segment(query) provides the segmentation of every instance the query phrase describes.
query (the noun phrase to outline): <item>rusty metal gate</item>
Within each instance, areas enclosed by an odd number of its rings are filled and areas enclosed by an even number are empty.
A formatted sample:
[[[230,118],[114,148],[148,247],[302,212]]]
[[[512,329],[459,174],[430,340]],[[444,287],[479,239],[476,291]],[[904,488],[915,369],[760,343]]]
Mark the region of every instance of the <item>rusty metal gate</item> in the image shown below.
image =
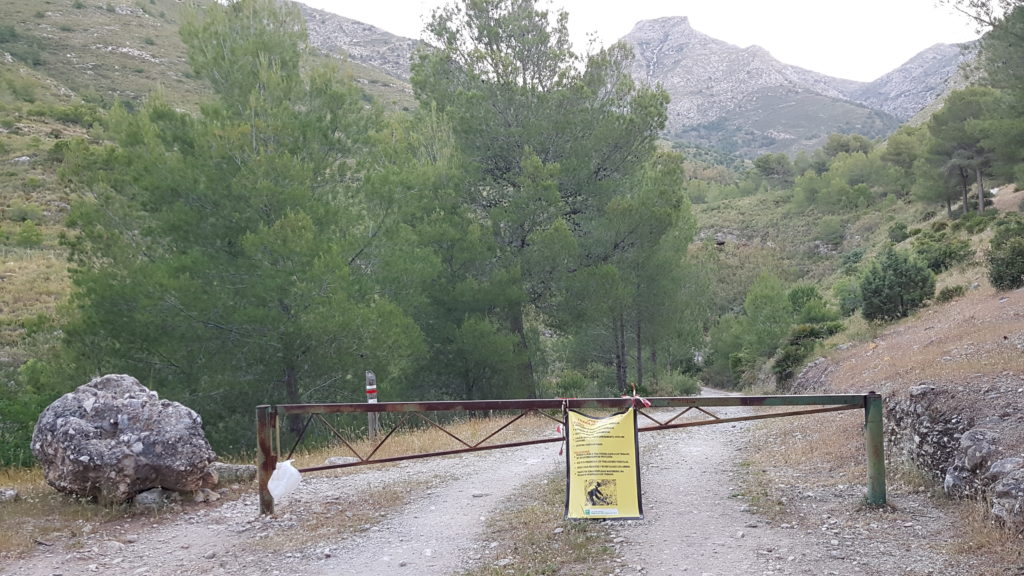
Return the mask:
[[[884,505],[886,501],[885,469],[882,426],[882,397],[874,391],[867,394],[821,395],[725,396],[669,397],[643,399],[632,397],[593,399],[555,399],[412,402],[260,405],[256,408],[257,422],[258,473],[260,514],[274,514],[274,500],[268,488],[268,482],[281,455],[280,417],[292,415],[306,415],[302,429],[285,459],[289,459],[313,420],[317,419],[354,454],[356,462],[300,468],[298,472],[311,472],[357,466],[563,441],[562,437],[551,437],[511,442],[491,442],[512,424],[529,414],[539,414],[561,423],[560,419],[545,411],[560,413],[565,410],[625,409],[633,405],[647,424],[638,428],[642,432],[860,409],[864,411],[867,470],[867,502],[872,505]],[[457,449],[379,458],[373,458],[398,429],[412,418],[416,419],[447,434],[463,447]],[[353,413],[377,414],[397,412],[398,419],[366,455],[361,455],[327,419],[324,415]],[[429,412],[476,412],[480,411],[497,412],[511,416],[482,439],[474,442],[464,440],[424,413]],[[721,407],[801,407],[800,409],[733,417],[719,417],[708,409]],[[649,408],[680,408],[678,412],[668,418],[661,414],[652,414]],[[704,416],[701,420],[682,422],[680,418],[691,411]]]

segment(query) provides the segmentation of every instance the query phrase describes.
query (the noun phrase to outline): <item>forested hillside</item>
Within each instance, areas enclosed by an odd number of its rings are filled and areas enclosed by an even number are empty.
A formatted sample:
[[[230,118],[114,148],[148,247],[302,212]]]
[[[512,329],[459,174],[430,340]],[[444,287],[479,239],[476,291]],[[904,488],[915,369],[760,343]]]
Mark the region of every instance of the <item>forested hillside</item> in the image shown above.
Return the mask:
[[[458,2],[435,13],[412,64],[413,103],[374,94],[353,70],[312,54],[299,9],[270,0],[250,0],[187,9],[158,1],[125,9],[53,0],[52,10],[14,14],[0,28],[0,109],[3,203],[3,376],[0,392],[0,464],[25,464],[34,417],[54,398],[100,373],[129,373],[162,395],[198,410],[218,451],[243,451],[252,443],[252,410],[257,404],[360,400],[364,370],[376,371],[383,400],[619,395],[633,388],[650,395],[688,395],[701,383],[730,388],[786,381],[837,332],[853,340],[875,323],[896,320],[937,299],[952,299],[969,290],[946,271],[984,265],[994,286],[1008,290],[1024,283],[1024,223],[1018,214],[986,207],[987,190],[1024,178],[1023,76],[1015,66],[1024,8],[999,21],[981,45],[987,83],[957,93],[924,125],[903,128],[884,142],[838,133],[811,154],[766,154],[750,162],[673,148],[662,140],[669,100],[666,91],[631,78],[632,51],[621,43],[583,58],[568,47],[568,15],[546,13],[532,1]],[[99,50],[113,60],[58,65],[46,30],[74,34],[74,13],[139,17],[149,24],[130,30],[153,65],[140,66],[138,86],[90,92],[90,72],[124,75],[135,52]]]

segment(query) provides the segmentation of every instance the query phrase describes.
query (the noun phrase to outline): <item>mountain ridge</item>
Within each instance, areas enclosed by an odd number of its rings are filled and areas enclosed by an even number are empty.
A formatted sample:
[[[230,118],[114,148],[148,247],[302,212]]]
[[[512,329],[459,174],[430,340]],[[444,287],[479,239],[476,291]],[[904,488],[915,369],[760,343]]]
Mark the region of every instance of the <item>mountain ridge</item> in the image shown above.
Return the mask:
[[[958,45],[936,44],[871,83],[839,78],[781,62],[760,46],[739,47],[695,30],[685,15],[640,20],[622,40],[632,46],[636,55],[631,73],[641,82],[662,85],[671,97],[666,137],[682,143],[713,148],[749,157],[769,152],[791,153],[820,147],[830,133],[857,133],[870,138],[883,138],[962,83],[956,81],[959,67],[974,54]],[[344,57],[353,62],[382,71],[395,80],[396,87],[411,94],[409,64],[419,42],[361,22],[299,3],[308,24],[311,45],[325,54]]]

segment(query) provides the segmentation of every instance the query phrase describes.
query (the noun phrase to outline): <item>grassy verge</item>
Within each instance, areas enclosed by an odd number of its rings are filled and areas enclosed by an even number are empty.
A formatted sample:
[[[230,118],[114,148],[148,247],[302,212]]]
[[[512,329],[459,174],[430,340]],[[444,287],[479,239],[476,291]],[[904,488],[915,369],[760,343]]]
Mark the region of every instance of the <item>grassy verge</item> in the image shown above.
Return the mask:
[[[11,502],[3,503],[0,515],[0,558],[26,552],[39,547],[45,548],[59,541],[69,544],[73,549],[79,539],[95,531],[97,526],[124,518],[130,514],[128,506],[112,507],[101,507],[87,501],[68,497],[56,492],[46,484],[40,469],[13,468],[0,470],[0,486],[17,489],[19,498]]]
[[[512,574],[519,576],[563,575],[585,576],[607,574],[614,551],[608,544],[607,524],[597,521],[568,521],[564,519],[564,475],[553,474],[537,486],[516,495],[507,512],[488,519],[484,539],[497,545],[487,549],[480,559],[477,567],[467,572],[462,576],[494,576]]]

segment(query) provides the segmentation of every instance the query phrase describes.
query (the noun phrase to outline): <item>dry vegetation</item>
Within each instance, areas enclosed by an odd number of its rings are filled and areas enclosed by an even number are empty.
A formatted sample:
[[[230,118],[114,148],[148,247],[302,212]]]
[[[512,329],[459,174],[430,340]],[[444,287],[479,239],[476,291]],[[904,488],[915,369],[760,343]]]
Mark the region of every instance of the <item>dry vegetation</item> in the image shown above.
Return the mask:
[[[539,490],[525,490],[514,498],[515,505],[509,512],[489,518],[483,539],[500,543],[493,555],[502,560],[499,564],[481,564],[464,576],[497,576],[512,573],[521,576],[568,574],[579,576],[594,576],[606,574],[608,570],[608,561],[614,554],[614,549],[607,545],[608,540],[606,524],[587,521],[568,521],[563,518],[565,477],[558,473],[543,481]]]
[[[985,269],[977,265],[949,271],[940,278],[939,285],[965,285],[971,287],[965,296],[946,304],[932,304],[907,320],[887,327],[854,320],[849,329],[826,342],[828,359],[817,366],[814,377],[796,380],[796,392],[859,393],[875,390],[888,399],[906,395],[909,388],[925,382],[949,390],[957,411],[975,423],[994,415],[1011,420],[1023,410],[1018,388],[1024,387],[1024,290],[998,293],[987,282]],[[760,426],[750,453],[747,493],[762,512],[791,523],[813,525],[829,504],[803,494],[864,485],[866,476],[861,414],[843,413],[837,416],[785,419]],[[933,545],[958,556],[973,573],[999,575],[1024,573],[1024,537],[992,524],[986,503],[949,501],[931,476],[900,461],[888,461],[888,496],[894,524],[920,522],[915,516],[926,505],[940,509],[938,517],[926,520],[925,528],[933,531]],[[1001,445],[1010,456],[1024,454],[1024,426],[1017,424],[1003,427]],[[831,510],[832,514],[855,524],[866,521],[859,511]],[[1001,209],[1014,209],[1024,195],[1020,192],[1000,196]],[[1001,394],[1010,388],[1014,394]]]
[[[3,505],[4,514],[0,516],[0,558],[22,554],[57,540],[71,541],[93,532],[103,531],[107,525],[128,519],[150,519],[155,512],[134,509],[129,506],[104,508],[89,502],[61,495],[48,486],[38,468],[24,469],[0,469],[0,486],[14,488],[20,493],[19,499]],[[260,545],[283,550],[291,546],[314,543],[325,535],[358,531],[406,503],[409,497],[424,485],[418,481],[407,481],[364,492],[357,499],[333,499],[301,521],[301,529],[277,533]],[[399,429],[380,449],[374,458],[449,450],[461,447],[458,442],[436,428]],[[548,418],[533,415],[519,420],[491,439],[488,443],[533,439],[553,432],[555,424]],[[467,442],[476,443],[509,421],[510,417],[497,416],[490,418],[471,418],[446,424],[447,429]],[[329,457],[351,455],[342,443],[300,451],[294,455],[296,467],[319,466]],[[349,442],[364,458],[377,444],[364,438]],[[332,476],[343,476],[353,473],[352,467],[315,473]],[[239,492],[221,491],[227,500],[238,498]]]

